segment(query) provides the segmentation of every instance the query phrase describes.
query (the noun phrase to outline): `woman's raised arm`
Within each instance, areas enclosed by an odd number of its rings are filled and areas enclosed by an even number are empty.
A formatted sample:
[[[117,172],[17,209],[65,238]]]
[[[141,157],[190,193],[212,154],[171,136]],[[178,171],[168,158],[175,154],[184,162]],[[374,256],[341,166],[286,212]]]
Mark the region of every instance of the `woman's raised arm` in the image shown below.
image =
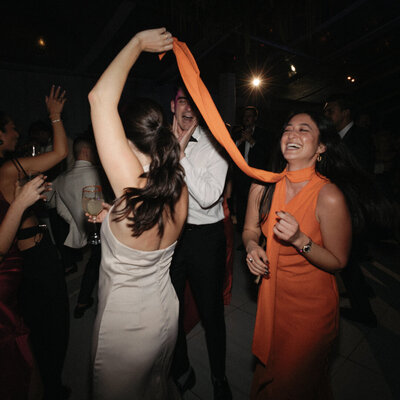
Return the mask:
[[[129,72],[142,51],[151,52],[164,52],[172,49],[172,35],[163,28],[141,31],[133,37],[112,62],[102,75],[89,95],[92,123],[99,155],[104,169],[117,197],[122,196],[124,188],[140,186],[140,176],[143,172],[142,167],[134,152],[128,144],[118,111],[118,104]]]
[[[55,166],[67,156],[68,152],[67,138],[63,123],[61,116],[66,101],[65,92],[59,87],[55,88],[55,86],[53,85],[48,96],[45,97],[45,100],[48,113],[52,125],[53,135],[53,147],[52,151],[41,154],[36,157],[26,157],[18,159],[24,169],[36,170],[44,172]]]

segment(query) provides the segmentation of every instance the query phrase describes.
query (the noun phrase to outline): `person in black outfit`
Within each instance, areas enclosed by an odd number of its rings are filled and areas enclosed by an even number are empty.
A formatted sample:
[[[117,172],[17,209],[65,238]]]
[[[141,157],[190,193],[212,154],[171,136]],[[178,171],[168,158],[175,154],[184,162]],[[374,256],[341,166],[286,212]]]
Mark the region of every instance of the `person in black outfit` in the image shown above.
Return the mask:
[[[232,137],[246,161],[252,167],[267,170],[269,155],[269,147],[267,141],[269,137],[268,133],[263,129],[257,126],[256,123],[258,116],[258,111],[256,107],[252,106],[248,106],[244,108],[242,118],[242,125],[234,128],[232,133]],[[236,206],[237,230],[242,233],[246,212],[248,195],[252,179],[241,171],[238,167],[235,167],[233,174],[234,195]]]
[[[366,283],[359,264],[364,259],[367,252],[367,240],[365,232],[359,232],[353,236],[352,248],[347,266],[341,273],[341,277],[345,286],[351,305],[351,309],[347,308],[341,308],[341,316],[347,319],[365,324],[371,327],[375,327],[378,323],[376,317],[372,310],[369,300],[369,296],[373,295],[373,291]],[[344,95],[337,95],[329,97],[324,108],[324,115],[332,120],[342,141],[350,151],[361,167],[372,176],[374,164],[374,149],[372,139],[368,131],[354,124],[353,117],[353,105],[350,99]]]

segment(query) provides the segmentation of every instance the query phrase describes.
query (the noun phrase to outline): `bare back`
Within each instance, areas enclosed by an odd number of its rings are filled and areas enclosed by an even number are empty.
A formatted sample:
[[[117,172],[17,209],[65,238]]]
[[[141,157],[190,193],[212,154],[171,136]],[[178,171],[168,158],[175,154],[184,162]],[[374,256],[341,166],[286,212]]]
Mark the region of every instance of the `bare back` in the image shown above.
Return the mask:
[[[186,186],[183,186],[181,197],[175,205],[174,221],[172,219],[168,210],[164,210],[163,214],[164,228],[163,235],[160,237],[158,233],[158,225],[156,225],[150,229],[144,232],[138,237],[132,237],[132,229],[128,227],[128,220],[126,219],[119,222],[114,221],[115,214],[111,213],[110,216],[110,227],[113,234],[120,242],[129,247],[143,251],[152,251],[166,248],[168,247],[178,240],[187,216],[188,204],[188,191]],[[124,207],[120,204],[120,208]]]

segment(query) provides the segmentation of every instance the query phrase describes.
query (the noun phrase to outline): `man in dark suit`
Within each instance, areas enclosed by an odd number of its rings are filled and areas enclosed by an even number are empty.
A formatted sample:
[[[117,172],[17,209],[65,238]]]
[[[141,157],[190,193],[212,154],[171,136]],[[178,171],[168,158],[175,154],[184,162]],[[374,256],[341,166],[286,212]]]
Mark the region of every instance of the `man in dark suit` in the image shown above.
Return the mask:
[[[372,289],[366,284],[359,262],[364,258],[367,251],[367,245],[366,238],[362,234],[353,236],[352,248],[346,268],[341,272],[341,276],[349,297],[351,308],[341,308],[341,315],[347,319],[365,324],[371,327],[375,327],[377,323],[376,317],[372,310],[368,297],[373,293]],[[342,140],[347,147],[363,169],[372,174],[374,165],[374,149],[372,139],[368,131],[355,125],[353,119],[353,106],[349,98],[344,95],[337,95],[329,97],[324,108],[324,112],[325,116],[332,120]]]
[[[238,148],[248,164],[252,167],[262,169],[266,169],[269,155],[267,142],[268,136],[267,132],[263,129],[257,126],[256,123],[258,116],[258,111],[256,107],[250,106],[244,107],[242,118],[242,125],[233,129],[232,136]],[[243,229],[246,211],[248,195],[252,179],[245,174],[238,168],[236,167],[234,171],[234,194],[236,206],[237,229],[240,233]]]
[[[329,97],[324,108],[324,112],[325,116],[332,120],[343,142],[357,160],[364,170],[373,173],[374,163],[374,150],[373,141],[368,130],[355,125],[353,118],[353,106],[351,101],[344,95],[337,95]]]

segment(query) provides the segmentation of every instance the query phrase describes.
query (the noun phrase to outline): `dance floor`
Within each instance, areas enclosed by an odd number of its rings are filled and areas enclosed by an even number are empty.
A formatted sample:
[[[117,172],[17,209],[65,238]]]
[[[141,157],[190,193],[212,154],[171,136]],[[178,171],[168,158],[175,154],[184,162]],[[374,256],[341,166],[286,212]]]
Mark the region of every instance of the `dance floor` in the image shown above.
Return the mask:
[[[363,270],[368,282],[374,290],[376,295],[371,302],[378,319],[378,328],[370,328],[341,319],[340,333],[331,367],[332,385],[335,400],[400,400],[400,245],[393,241],[385,241],[375,244],[369,250],[369,259],[363,263]],[[252,278],[243,262],[244,255],[243,251],[235,250],[235,256],[232,303],[225,308],[227,335],[227,375],[235,400],[247,400],[251,383],[254,361],[251,351],[252,336],[256,310],[256,289]],[[95,307],[87,311],[82,319],[73,319],[72,312],[77,298],[84,261],[79,266],[79,272],[67,278],[71,309],[71,330],[69,347],[64,372],[64,384],[71,388],[70,400],[90,400],[88,392],[90,375],[89,365],[92,327],[95,316]],[[205,341],[202,327],[199,323],[188,335],[189,354],[197,379],[196,386],[184,395],[184,400],[211,400],[213,396]],[[348,306],[348,300],[341,299],[341,306]]]

